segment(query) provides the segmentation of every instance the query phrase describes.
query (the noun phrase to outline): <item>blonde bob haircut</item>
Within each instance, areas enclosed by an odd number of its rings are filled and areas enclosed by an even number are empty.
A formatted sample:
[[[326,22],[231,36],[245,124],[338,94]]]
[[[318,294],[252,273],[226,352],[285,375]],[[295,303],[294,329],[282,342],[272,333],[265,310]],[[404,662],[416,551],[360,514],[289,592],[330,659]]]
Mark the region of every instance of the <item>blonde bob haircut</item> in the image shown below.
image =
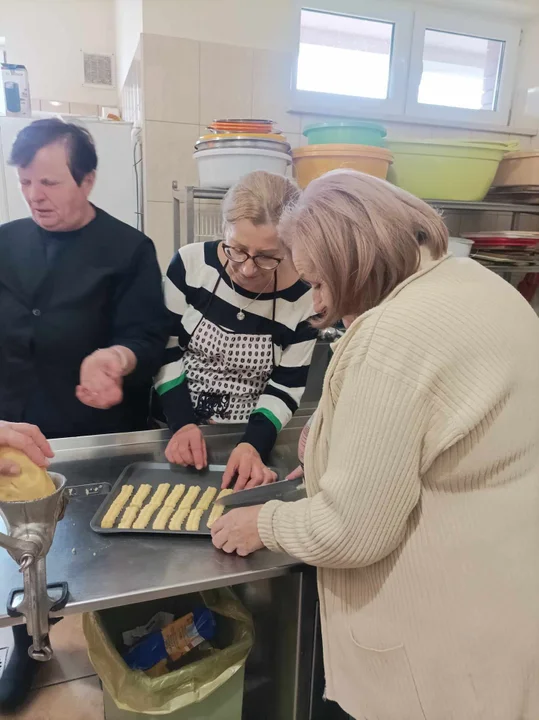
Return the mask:
[[[420,262],[420,247],[427,248],[434,260],[446,255],[448,242],[447,230],[439,214],[423,201],[385,181],[351,170],[336,170],[312,181],[304,191],[295,207],[289,209],[282,219],[279,231],[284,242],[294,255],[299,250],[313,276],[326,285],[331,303],[322,317],[317,319],[314,324],[319,327],[327,327],[347,316],[358,316],[382,302],[399,284],[418,270]]]
[[[283,176],[265,171],[255,171],[244,176],[232,187],[228,191],[222,203],[223,227],[223,232],[226,237],[231,227],[240,220],[250,220],[255,226],[266,225],[272,225],[277,226],[285,209],[297,202],[300,192],[295,182]]]

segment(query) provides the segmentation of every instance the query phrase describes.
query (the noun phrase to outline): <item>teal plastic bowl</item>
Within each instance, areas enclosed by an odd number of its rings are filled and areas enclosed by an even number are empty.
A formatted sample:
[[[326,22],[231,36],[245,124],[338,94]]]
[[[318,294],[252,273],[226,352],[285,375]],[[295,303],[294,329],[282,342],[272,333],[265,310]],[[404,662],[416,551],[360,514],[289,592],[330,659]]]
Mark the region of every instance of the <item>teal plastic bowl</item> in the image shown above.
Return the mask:
[[[337,121],[333,122],[327,122],[309,125],[304,129],[303,134],[307,139],[309,145],[324,144],[354,144],[381,147],[385,147],[385,142],[386,130],[382,125],[375,123],[360,121]]]

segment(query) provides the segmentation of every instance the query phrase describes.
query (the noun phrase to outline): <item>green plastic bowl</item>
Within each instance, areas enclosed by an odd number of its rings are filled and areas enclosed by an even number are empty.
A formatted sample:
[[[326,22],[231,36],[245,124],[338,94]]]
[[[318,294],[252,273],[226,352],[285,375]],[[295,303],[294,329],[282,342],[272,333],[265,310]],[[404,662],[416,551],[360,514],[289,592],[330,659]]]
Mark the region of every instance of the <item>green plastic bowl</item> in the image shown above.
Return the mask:
[[[406,141],[391,140],[386,143],[393,154],[393,164],[388,175],[388,180],[411,193],[423,199],[477,202],[483,200],[493,181],[500,162],[505,154],[512,146],[504,143],[441,141]]]
[[[324,144],[354,144],[381,147],[385,147],[385,143],[386,129],[381,125],[375,123],[359,121],[335,121],[309,125],[304,129],[303,134],[307,139],[309,145]]]

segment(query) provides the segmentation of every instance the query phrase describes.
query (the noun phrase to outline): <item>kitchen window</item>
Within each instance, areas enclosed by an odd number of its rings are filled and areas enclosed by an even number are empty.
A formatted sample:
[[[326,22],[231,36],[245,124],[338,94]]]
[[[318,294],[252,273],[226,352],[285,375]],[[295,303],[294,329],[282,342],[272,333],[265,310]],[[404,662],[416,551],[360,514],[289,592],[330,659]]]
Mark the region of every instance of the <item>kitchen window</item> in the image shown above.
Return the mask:
[[[466,14],[427,9],[406,9],[392,2],[357,0],[338,0],[331,2],[331,12],[327,0],[315,0],[306,7],[299,7],[299,43],[294,85],[294,109],[305,112],[433,121],[453,121],[473,124],[508,125],[521,30],[509,22],[492,22]]]

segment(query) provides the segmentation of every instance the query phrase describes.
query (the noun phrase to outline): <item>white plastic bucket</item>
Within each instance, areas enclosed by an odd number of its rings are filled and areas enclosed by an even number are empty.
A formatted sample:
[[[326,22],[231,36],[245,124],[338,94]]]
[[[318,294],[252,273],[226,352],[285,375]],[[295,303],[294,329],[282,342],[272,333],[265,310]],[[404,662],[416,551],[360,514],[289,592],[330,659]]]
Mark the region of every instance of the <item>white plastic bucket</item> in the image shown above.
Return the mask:
[[[474,243],[470,240],[463,238],[449,237],[448,247],[448,251],[452,253],[456,257],[468,257],[470,254]]]
[[[262,170],[282,175],[286,174],[287,167],[291,162],[291,157],[285,153],[269,150],[242,148],[218,148],[194,152],[193,156],[198,165],[199,183],[201,187],[229,188],[245,175],[256,170]]]

